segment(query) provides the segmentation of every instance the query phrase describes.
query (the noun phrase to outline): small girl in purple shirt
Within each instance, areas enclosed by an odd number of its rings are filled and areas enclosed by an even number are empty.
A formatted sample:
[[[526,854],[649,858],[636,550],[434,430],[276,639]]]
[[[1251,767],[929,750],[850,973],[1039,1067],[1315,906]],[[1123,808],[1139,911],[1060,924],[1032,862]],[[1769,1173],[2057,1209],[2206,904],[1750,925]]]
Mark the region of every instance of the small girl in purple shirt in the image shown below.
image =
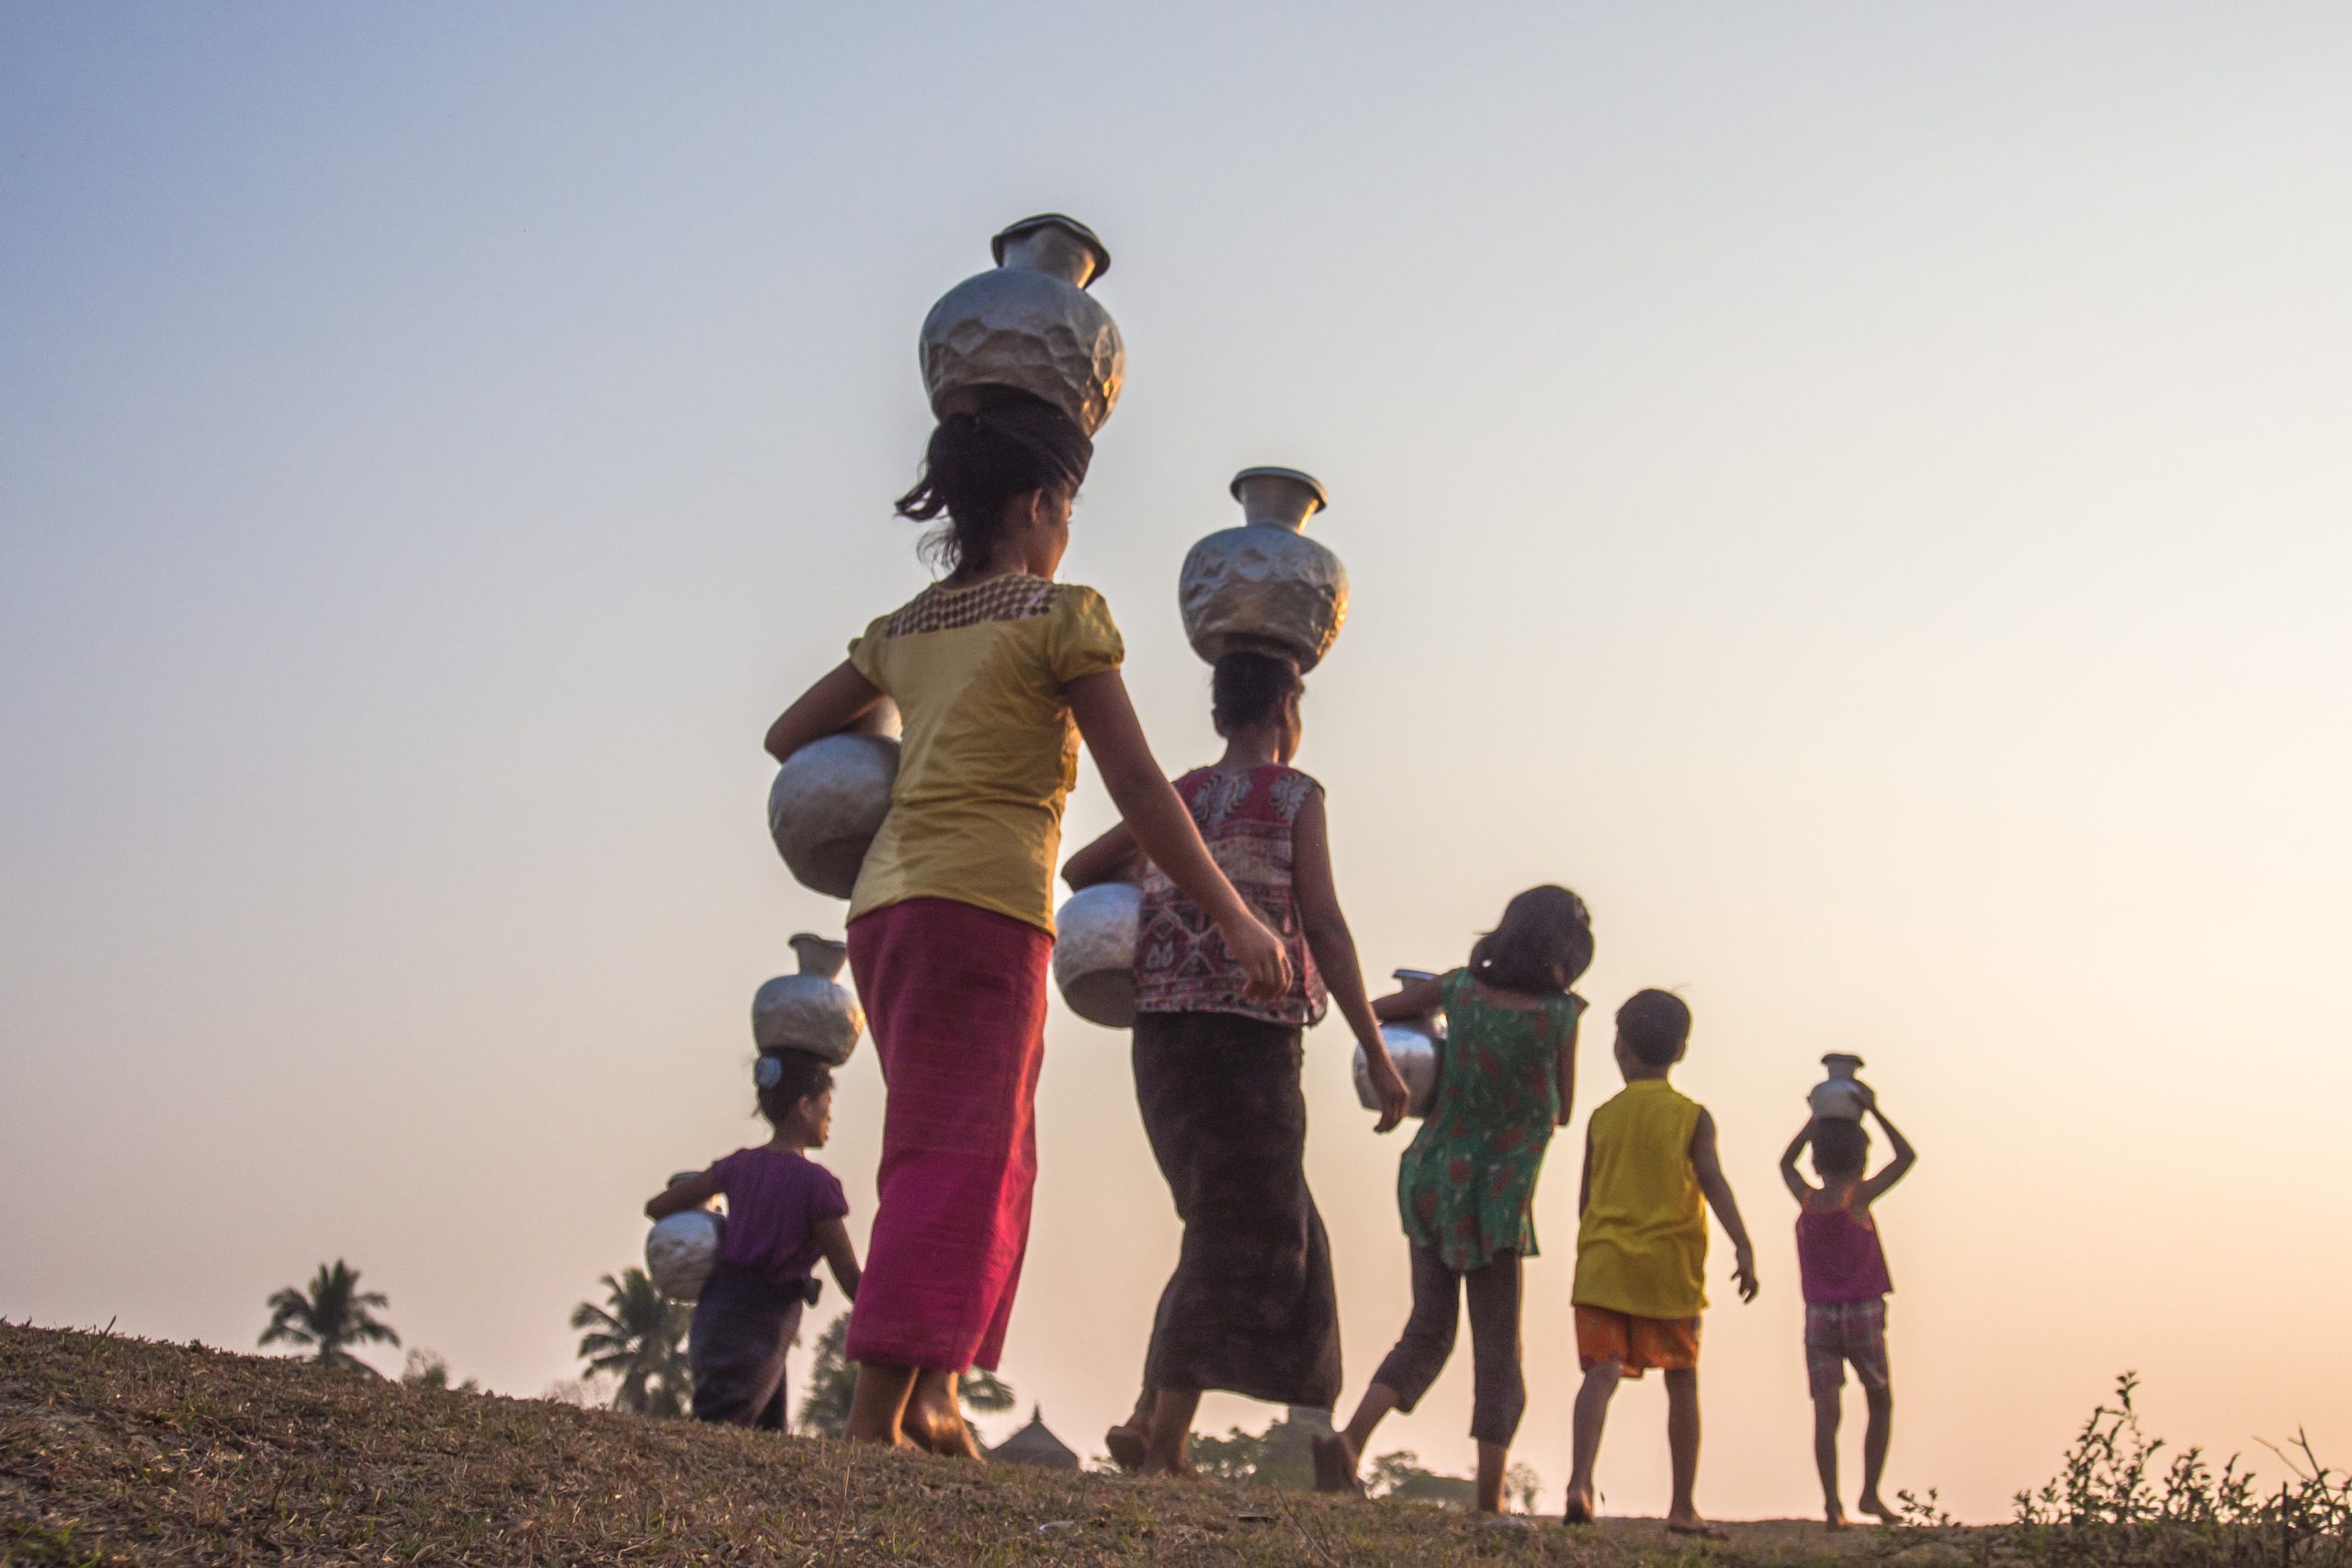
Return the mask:
[[[1811,1122],[1791,1143],[1781,1164],[1784,1179],[1800,1206],[1796,1239],[1805,1310],[1805,1346],[1815,1413],[1815,1456],[1830,1529],[1846,1526],[1838,1483],[1838,1438],[1846,1365],[1853,1366],[1868,1411],[1860,1511],[1891,1522],[1895,1517],[1879,1494],[1891,1433],[1892,1393],[1885,1337],[1886,1298],[1893,1289],[1873,1211],[1874,1202],[1909,1171],[1917,1156],[1901,1133],[1878,1110],[1874,1094],[1864,1089],[1866,1109],[1888,1136],[1893,1158],[1877,1174],[1866,1177],[1870,1140],[1860,1122],[1826,1119]],[[1809,1143],[1821,1188],[1805,1181],[1797,1162]]]
[[[811,1271],[821,1257],[845,1295],[854,1301],[861,1269],[843,1221],[849,1209],[838,1179],[804,1152],[823,1146],[830,1131],[831,1073],[821,1061],[802,1052],[762,1053],[753,1068],[759,1111],[775,1131],[768,1143],[727,1155],[698,1174],[681,1179],[647,1202],[646,1214],[655,1221],[725,1196],[728,1209],[720,1256],[696,1303],[688,1340],[696,1418],[782,1431],[786,1424],[786,1359],[805,1307],[815,1303],[820,1289]]]

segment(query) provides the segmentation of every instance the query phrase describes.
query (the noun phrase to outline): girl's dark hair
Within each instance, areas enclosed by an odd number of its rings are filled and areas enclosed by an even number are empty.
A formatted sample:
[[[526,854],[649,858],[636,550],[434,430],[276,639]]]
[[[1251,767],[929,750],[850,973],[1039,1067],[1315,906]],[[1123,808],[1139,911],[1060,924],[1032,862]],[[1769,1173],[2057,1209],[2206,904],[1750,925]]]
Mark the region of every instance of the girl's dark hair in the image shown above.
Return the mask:
[[[818,1056],[800,1051],[779,1050],[762,1052],[754,1066],[758,1112],[773,1126],[780,1127],[804,1100],[825,1093],[833,1086],[831,1067]]]
[[[1283,658],[1258,652],[1236,651],[1221,656],[1214,665],[1212,685],[1214,722],[1221,734],[1258,724],[1274,712],[1285,699],[1303,694],[1304,682],[1295,664]]]
[[[941,420],[929,440],[922,477],[895,504],[898,514],[922,523],[945,516],[946,524],[925,539],[920,550],[929,564],[951,576],[964,568],[984,565],[994,552],[1010,503],[1019,496],[1060,486],[1075,493],[1091,461],[1091,442],[1065,414],[1037,398],[1000,389],[977,412],[954,413]]]
[[[1652,988],[1637,992],[1620,1006],[1616,1018],[1619,1036],[1635,1058],[1650,1067],[1668,1068],[1680,1056],[1688,1042],[1691,1018],[1688,1005],[1671,992]]]
[[[1815,1121],[1812,1134],[1813,1156],[1816,1170],[1824,1176],[1860,1176],[1867,1168],[1870,1139],[1867,1132],[1858,1121],[1825,1118]]]
[[[1589,913],[1581,899],[1565,887],[1547,885],[1526,890],[1510,900],[1498,925],[1476,942],[1468,960],[1471,973],[1478,981],[1502,989],[1538,994],[1564,993],[1589,966],[1594,954]]]

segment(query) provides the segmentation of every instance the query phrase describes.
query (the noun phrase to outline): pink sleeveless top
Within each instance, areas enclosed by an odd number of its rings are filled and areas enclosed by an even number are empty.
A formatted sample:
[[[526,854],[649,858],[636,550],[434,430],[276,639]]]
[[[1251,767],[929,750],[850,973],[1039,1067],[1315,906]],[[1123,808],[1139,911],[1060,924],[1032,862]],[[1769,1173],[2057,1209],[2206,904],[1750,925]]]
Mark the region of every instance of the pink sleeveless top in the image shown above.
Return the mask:
[[[1892,1286],[1878,1231],[1867,1210],[1858,1218],[1853,1213],[1851,1190],[1838,1208],[1830,1210],[1801,1209],[1795,1227],[1804,1300],[1810,1304],[1845,1303],[1870,1300],[1891,1292]]]

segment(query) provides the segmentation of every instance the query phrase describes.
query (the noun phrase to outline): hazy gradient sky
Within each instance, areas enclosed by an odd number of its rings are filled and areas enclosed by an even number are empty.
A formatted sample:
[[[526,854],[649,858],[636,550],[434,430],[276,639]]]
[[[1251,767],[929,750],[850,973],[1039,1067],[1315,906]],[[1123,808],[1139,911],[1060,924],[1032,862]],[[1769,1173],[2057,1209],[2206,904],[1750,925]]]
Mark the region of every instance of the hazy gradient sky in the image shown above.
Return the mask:
[[[1596,1016],[1645,984],[1682,987],[1698,1018],[1683,1086],[1713,1106],[1760,1254],[1763,1299],[1709,1317],[1702,1506],[1733,1516],[1815,1506],[1790,1206],[1773,1170],[1825,1050],[1857,1049],[1924,1160],[1887,1206],[1900,1421],[1890,1480],[1983,1517],[2041,1476],[2115,1371],[2139,1369],[2157,1427],[2228,1451],[2306,1424],[2325,1456],[2352,1450],[2341,1109],[2352,1079],[2346,502],[2352,502],[2352,19],[2339,6],[6,6],[0,20],[0,1314],[250,1347],[268,1292],[339,1254],[389,1294],[402,1335],[498,1388],[533,1393],[573,1369],[567,1310],[640,1247],[639,1202],[670,1172],[747,1142],[748,999],[801,928],[838,932],[843,907],[796,887],[764,839],[763,727],[865,621],[922,585],[910,529],[888,516],[928,429],[912,347],[921,316],[1011,218],[1059,208],[1104,234],[1131,378],[1081,501],[1066,576],[1103,589],[1128,633],[1130,685],[1170,770],[1211,757],[1204,671],[1181,641],[1173,576],[1243,464],[1289,463],[1323,478],[1355,609],[1311,690],[1306,765],[1328,782],[1341,885],[1368,968],[1453,964],[1519,887],[1563,880],[1597,912]],[[1176,1229],[1135,1114],[1124,1038],[1057,1013],[1048,1032],[1036,1235],[1004,1372],[1082,1452],[1126,1405]],[[1351,1402],[1407,1310],[1391,1140],[1354,1110],[1342,1027],[1311,1037],[1312,1176],[1335,1238]],[[1540,1194],[1526,1337],[1532,1398],[1519,1450],[1558,1499],[1575,1369],[1567,1310],[1580,1115]],[[1621,1400],[1601,1480],[1619,1510],[1664,1506],[1662,1398],[1647,1384]],[[830,1161],[868,1219],[881,1090],[868,1045],[843,1076]],[[1467,1356],[1381,1443],[1466,1468]],[[1579,1105],[1615,1089],[1604,1028],[1587,1037]],[[1070,810],[1074,840],[1110,820],[1091,771]]]

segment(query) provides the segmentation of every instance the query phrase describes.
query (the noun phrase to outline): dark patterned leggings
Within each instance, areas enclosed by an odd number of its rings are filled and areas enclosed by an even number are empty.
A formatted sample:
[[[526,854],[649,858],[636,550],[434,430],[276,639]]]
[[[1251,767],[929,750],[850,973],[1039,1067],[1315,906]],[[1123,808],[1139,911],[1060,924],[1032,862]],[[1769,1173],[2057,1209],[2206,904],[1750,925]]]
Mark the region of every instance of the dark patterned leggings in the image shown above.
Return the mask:
[[[691,1323],[688,1359],[693,1379],[693,1413],[697,1419],[781,1431],[787,1429],[786,1356],[797,1332],[805,1300],[749,1269],[720,1262],[701,1292]]]
[[[1409,1414],[1442,1371],[1454,1345],[1462,1298],[1465,1285],[1474,1356],[1474,1406],[1470,1435],[1477,1441],[1507,1446],[1514,1436],[1526,1403],[1521,1352],[1521,1259],[1516,1251],[1499,1251],[1487,1266],[1462,1274],[1449,1269],[1436,1249],[1414,1244],[1411,1248],[1412,1309],[1405,1331],[1373,1379],[1396,1393],[1398,1408]]]

